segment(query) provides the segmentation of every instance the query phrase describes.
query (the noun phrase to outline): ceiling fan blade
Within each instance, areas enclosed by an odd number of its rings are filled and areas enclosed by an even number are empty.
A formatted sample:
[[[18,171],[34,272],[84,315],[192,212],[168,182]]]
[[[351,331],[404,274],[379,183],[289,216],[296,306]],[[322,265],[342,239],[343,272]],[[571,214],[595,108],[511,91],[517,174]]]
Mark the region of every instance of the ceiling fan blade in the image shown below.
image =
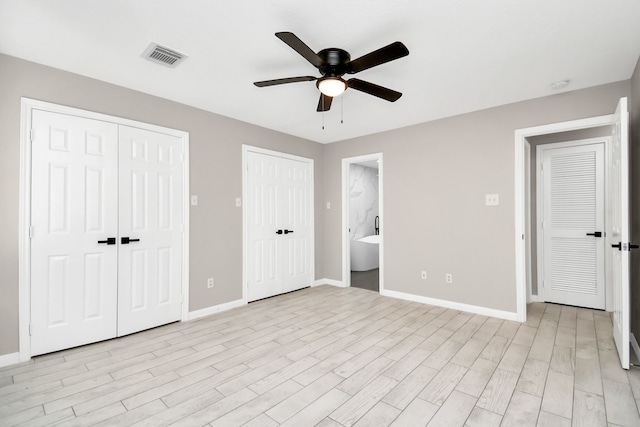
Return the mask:
[[[351,61],[347,65],[348,70],[347,72],[351,74],[359,72],[373,67],[408,55],[409,51],[403,43],[397,41],[386,46]]]
[[[348,87],[357,90],[364,92],[369,94],[386,100],[392,102],[394,102],[399,99],[402,95],[402,93],[365,81],[358,79],[354,78],[347,81]]]
[[[263,81],[254,82],[255,86],[261,87],[291,83],[307,81],[313,81],[318,79],[313,76],[299,76],[301,77],[296,77],[276,79]]]
[[[331,106],[332,100],[334,98],[325,95],[321,93],[317,108],[317,112],[329,111]]]
[[[296,35],[291,32],[278,32],[274,34],[284,42],[297,52],[302,56],[315,67],[318,68],[323,64],[323,60],[303,42]]]

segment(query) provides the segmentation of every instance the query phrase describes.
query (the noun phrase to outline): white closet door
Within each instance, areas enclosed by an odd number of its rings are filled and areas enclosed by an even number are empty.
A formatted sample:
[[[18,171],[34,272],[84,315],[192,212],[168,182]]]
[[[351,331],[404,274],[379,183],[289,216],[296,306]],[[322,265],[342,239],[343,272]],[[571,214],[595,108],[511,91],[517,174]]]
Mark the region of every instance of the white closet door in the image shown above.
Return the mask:
[[[183,167],[181,138],[126,126],[120,126],[119,196],[120,204],[118,244],[119,249],[118,336],[181,320],[182,287]]]
[[[248,301],[253,301],[282,293],[282,262],[283,226],[279,223],[281,215],[281,159],[277,157],[249,151],[247,161],[247,231],[248,235],[247,244]],[[276,234],[279,229],[281,234]]]
[[[282,214],[280,221],[285,233],[282,239],[283,245],[283,292],[288,292],[310,286],[312,280],[311,271],[311,243],[313,230],[311,220],[311,211],[312,207],[311,198],[311,171],[310,164],[306,162],[284,159],[282,160]]]
[[[248,302],[311,286],[312,280],[313,227],[312,220],[312,167],[310,161],[297,160],[269,154],[247,151],[247,200],[245,205],[247,212],[247,296]]]
[[[32,145],[32,187],[31,222],[33,229],[31,244],[31,354],[37,355],[114,337],[116,333],[117,275],[117,244],[105,244],[108,238],[117,237],[117,176],[118,166],[117,125],[100,121],[35,110],[32,117],[33,138]]]
[[[544,150],[544,216],[543,220],[544,246],[544,296],[546,301],[601,309],[605,309],[604,265],[604,143],[584,145]]]

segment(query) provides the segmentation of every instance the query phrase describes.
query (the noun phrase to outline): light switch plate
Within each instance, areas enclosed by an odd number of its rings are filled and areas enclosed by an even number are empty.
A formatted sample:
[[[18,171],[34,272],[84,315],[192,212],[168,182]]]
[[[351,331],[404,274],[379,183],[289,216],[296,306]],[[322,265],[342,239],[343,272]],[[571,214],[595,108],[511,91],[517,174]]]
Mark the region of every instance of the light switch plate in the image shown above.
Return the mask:
[[[242,205],[242,199],[240,198],[236,198],[235,201],[235,206],[237,207],[241,207]]]
[[[198,196],[196,195],[191,195],[191,205],[193,206],[197,206],[198,204]]]
[[[499,194],[486,194],[486,206],[498,206],[499,204]]]

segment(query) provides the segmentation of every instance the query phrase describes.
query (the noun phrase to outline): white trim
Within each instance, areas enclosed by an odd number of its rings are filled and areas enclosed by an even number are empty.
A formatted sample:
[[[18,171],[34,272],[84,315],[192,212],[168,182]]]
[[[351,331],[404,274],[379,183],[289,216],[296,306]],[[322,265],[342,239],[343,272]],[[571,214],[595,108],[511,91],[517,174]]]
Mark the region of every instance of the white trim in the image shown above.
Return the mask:
[[[248,239],[247,227],[248,215],[246,207],[246,202],[248,199],[248,190],[247,186],[248,182],[247,172],[248,168],[248,152],[252,152],[308,163],[310,166],[310,182],[311,198],[310,196],[311,233],[310,237],[311,241],[310,255],[311,263],[311,279],[315,278],[315,184],[315,178],[314,159],[299,156],[287,153],[270,150],[245,144],[242,147],[242,250],[242,301],[248,304],[248,285],[247,281],[248,275],[247,249]]]
[[[31,155],[30,132],[32,120],[32,109],[28,99],[22,98],[21,103],[20,163],[19,204],[19,279],[19,353],[20,361],[26,361],[30,359],[31,355],[29,327],[30,321],[30,273],[31,269],[30,254],[30,240],[29,236],[31,203]]]
[[[498,310],[480,306],[472,305],[451,301],[421,296],[395,291],[386,290],[380,294],[387,297],[396,298],[419,303],[432,305],[482,315],[514,321],[518,321],[518,315],[517,313]]]
[[[243,299],[240,299],[217,305],[194,311],[188,313],[188,317],[187,320],[192,320],[211,315],[243,306],[247,304]]]
[[[531,144],[525,139],[524,152],[524,158],[525,180],[524,184],[525,210],[525,230],[524,234],[525,246],[525,266],[526,276],[527,298],[528,303],[532,302],[537,299],[537,295],[533,296],[531,292],[532,288],[532,272],[531,255],[532,251],[531,226],[531,207],[530,203],[531,199],[531,172],[530,168],[531,158]]]
[[[189,269],[190,265],[190,200],[190,141],[188,132],[183,132],[182,138],[183,142],[183,252],[182,279],[183,283],[182,292],[182,308],[181,321],[186,321],[189,317],[190,271]]]
[[[344,282],[336,280],[324,278],[322,279],[315,280],[311,287],[314,287],[323,285],[327,285],[339,287],[343,288],[348,287]]]
[[[346,158],[342,158],[342,282],[344,287],[351,287],[350,270],[350,249],[349,226],[350,193],[349,188],[349,169],[350,165],[374,160],[378,161],[378,187],[379,197],[378,201],[379,215],[379,232],[380,236],[379,251],[379,290],[381,295],[385,289],[384,282],[384,198],[383,190],[384,176],[383,153],[379,152],[370,154]]]
[[[31,357],[31,353],[29,329],[30,317],[30,268],[31,270],[29,228],[30,224],[31,178],[31,145],[30,141],[32,114],[33,110],[40,110],[90,119],[104,121],[120,125],[138,128],[182,138],[184,156],[183,171],[183,239],[182,312],[181,321],[187,320],[189,313],[189,211],[190,207],[189,198],[189,132],[173,129],[123,118],[23,97],[21,103],[20,167],[19,202],[19,347],[20,361],[28,361]]]
[[[637,360],[640,360],[640,347],[632,331],[630,334],[630,340],[631,348],[633,351]]]
[[[608,115],[564,122],[514,130],[514,186],[515,244],[515,262],[516,308],[517,320],[522,322],[526,321],[526,311],[527,295],[526,282],[525,243],[522,236],[525,231],[525,203],[523,190],[525,179],[524,156],[524,145],[527,138],[533,136],[602,126],[611,125],[614,120],[614,115]]]
[[[0,355],[0,368],[16,364],[21,362],[20,354],[21,353],[17,352],[15,353],[11,353],[3,355]]]

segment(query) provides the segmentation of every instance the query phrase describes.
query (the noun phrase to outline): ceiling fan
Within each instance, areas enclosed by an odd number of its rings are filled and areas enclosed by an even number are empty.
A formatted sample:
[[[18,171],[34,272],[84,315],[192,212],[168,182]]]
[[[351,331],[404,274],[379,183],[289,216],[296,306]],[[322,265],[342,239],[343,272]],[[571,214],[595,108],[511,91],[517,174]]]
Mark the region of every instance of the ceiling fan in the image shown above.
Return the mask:
[[[347,51],[337,48],[329,48],[321,50],[317,53],[313,52],[304,42],[291,32],[277,32],[276,36],[293,49],[319,70],[323,77],[304,76],[285,78],[254,82],[256,86],[261,87],[307,81],[316,81],[316,85],[321,93],[317,108],[318,112],[330,110],[333,97],[341,95],[349,87],[389,101],[394,102],[401,97],[402,93],[365,81],[355,78],[345,80],[341,77],[345,74],[353,74],[408,55],[409,51],[403,43],[397,41],[353,60]]]

